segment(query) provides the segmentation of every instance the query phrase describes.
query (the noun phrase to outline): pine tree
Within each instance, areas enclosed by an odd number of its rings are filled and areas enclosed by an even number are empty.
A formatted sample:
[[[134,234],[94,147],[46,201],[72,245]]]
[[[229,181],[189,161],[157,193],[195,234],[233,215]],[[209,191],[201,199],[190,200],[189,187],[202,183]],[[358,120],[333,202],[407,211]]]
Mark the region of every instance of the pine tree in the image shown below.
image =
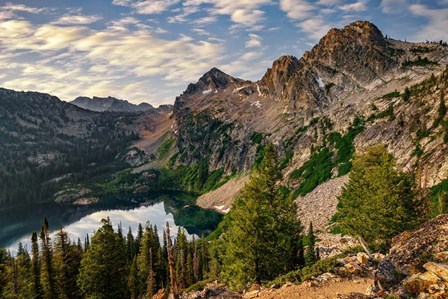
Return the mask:
[[[208,244],[206,239],[204,235],[202,233],[201,238],[201,243],[200,262],[201,265],[200,270],[200,275],[201,279],[203,279],[205,275],[205,274],[209,272],[209,266],[208,268],[209,262],[209,255]]]
[[[33,288],[32,295],[33,293],[33,298],[43,298],[41,285],[40,280],[40,268],[39,253],[39,249],[37,233],[33,231],[31,240],[32,242],[32,264],[33,284]]]
[[[6,249],[0,248],[0,295],[2,295],[6,287],[8,282],[7,275],[7,265],[8,255]]]
[[[418,222],[422,214],[424,202],[416,198],[414,191],[414,184],[411,176],[396,169],[395,159],[388,152],[384,146],[380,145],[368,149],[365,154],[355,156],[348,183],[344,187],[339,199],[336,216],[339,225],[344,232],[351,235],[360,237],[372,245],[377,245],[381,247],[388,246],[392,237],[405,230],[413,228]]]
[[[70,243],[67,232],[61,229],[56,235],[56,239],[54,245],[54,262],[57,275],[56,276],[56,283],[60,298],[79,298],[80,296],[76,280],[77,280],[78,272],[82,256],[82,247],[80,250],[77,245]]]
[[[44,292],[46,298],[51,299],[56,298],[55,287],[55,278],[53,264],[53,253],[52,246],[50,241],[49,232],[49,226],[47,218],[45,216],[40,236],[41,242],[42,253],[41,276],[41,280],[42,288]]]
[[[153,230],[149,223],[147,223],[140,245],[139,253],[137,257],[138,279],[137,286],[137,294],[140,296],[145,294],[149,290],[147,289],[148,283],[148,277],[151,271],[153,274],[153,264],[152,257],[155,251],[155,237],[153,234]]]
[[[194,236],[193,237],[193,274],[194,280],[195,282],[199,281],[200,277],[199,276],[199,269],[200,265],[199,256],[198,252],[197,243]]]
[[[308,240],[308,245],[307,247],[305,259],[307,267],[308,266],[314,264],[317,260],[315,246],[316,239],[315,236],[312,223],[310,223],[307,236]]]
[[[18,278],[18,286],[19,292],[24,297],[34,293],[32,287],[33,286],[32,279],[32,274],[31,259],[28,252],[24,249],[22,243],[19,243],[18,249],[16,257],[16,262]]]
[[[302,228],[296,216],[296,208],[293,202],[281,190],[278,182],[281,178],[281,173],[278,165],[277,154],[273,145],[267,144],[264,157],[259,169],[252,175],[250,181],[245,185],[238,198],[234,203],[231,212],[225,216],[230,218],[229,228],[223,235],[225,254],[223,261],[221,277],[229,283],[232,287],[239,288],[251,282],[259,283],[272,279],[288,270],[297,266],[288,264],[293,260],[292,255],[297,255],[297,246]]]
[[[410,98],[411,94],[411,92],[409,88],[407,87],[406,86],[404,93],[403,92],[402,97],[403,101],[408,102]]]
[[[90,298],[102,299],[111,298],[123,298],[127,297],[127,292],[126,287],[127,283],[126,279],[128,271],[126,265],[126,255],[125,248],[120,238],[114,231],[110,219],[103,219],[101,228],[94,234],[90,246],[82,260],[77,282],[82,294]]]
[[[129,228],[126,239],[126,251],[128,260],[132,262],[135,256],[135,252],[134,243],[135,241],[133,236],[131,227],[129,227]]]
[[[299,268],[303,267],[305,264],[305,254],[303,242],[303,238],[300,238],[299,240],[298,251],[297,264]]]
[[[444,214],[446,211],[447,207],[447,203],[448,199],[447,198],[447,194],[441,190],[440,190],[438,194],[438,206],[439,214]]]
[[[170,229],[168,221],[166,224],[166,228],[165,232],[166,236],[166,241],[167,255],[169,267],[170,279],[170,292],[172,295],[173,299],[178,299],[179,297],[178,289],[178,285],[176,277],[175,267],[175,263],[172,245],[170,233]]]
[[[131,264],[127,283],[127,286],[129,290],[130,296],[131,299],[135,299],[138,298],[138,284],[137,286],[138,278],[137,258],[135,256]]]

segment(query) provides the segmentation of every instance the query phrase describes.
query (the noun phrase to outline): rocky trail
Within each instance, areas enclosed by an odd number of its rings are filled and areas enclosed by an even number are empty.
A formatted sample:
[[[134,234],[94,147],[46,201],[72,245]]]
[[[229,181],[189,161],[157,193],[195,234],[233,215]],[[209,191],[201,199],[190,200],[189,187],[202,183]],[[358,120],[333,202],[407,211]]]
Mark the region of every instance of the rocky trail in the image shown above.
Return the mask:
[[[260,292],[256,298],[265,299],[320,299],[341,298],[345,298],[354,293],[359,293],[364,294],[369,287],[373,284],[373,279],[369,278],[359,278],[352,280],[335,278],[317,285],[311,282],[307,282],[300,285],[287,284],[279,289],[270,289]],[[244,298],[255,298],[248,296],[244,296]]]

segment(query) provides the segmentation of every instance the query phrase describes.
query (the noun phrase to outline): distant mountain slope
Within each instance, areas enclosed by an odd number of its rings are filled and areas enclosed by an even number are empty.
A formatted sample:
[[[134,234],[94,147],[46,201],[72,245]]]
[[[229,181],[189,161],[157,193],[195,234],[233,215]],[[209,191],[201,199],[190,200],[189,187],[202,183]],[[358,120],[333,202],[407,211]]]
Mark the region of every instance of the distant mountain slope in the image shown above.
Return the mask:
[[[142,103],[138,105],[135,105],[125,100],[122,100],[111,97],[104,98],[98,97],[88,98],[90,97],[79,97],[69,103],[71,103],[81,108],[85,109],[98,112],[103,112],[107,111],[116,112],[138,112],[147,111],[155,108],[153,106],[147,103]]]
[[[54,193],[63,187],[68,178],[73,183],[92,179],[98,175],[103,175],[112,171],[121,169],[126,164],[121,157],[127,152],[127,147],[138,138],[138,129],[139,115],[126,113],[113,113],[103,114],[82,109],[69,103],[64,102],[53,96],[35,92],[19,92],[0,88],[0,204],[4,206],[11,204],[51,200]]]

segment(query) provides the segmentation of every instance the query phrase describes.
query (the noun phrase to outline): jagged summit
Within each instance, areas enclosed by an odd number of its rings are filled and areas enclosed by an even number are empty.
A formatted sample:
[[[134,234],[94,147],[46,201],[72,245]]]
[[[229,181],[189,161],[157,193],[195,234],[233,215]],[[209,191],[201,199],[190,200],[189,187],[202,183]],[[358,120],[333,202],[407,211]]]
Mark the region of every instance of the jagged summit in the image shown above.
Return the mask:
[[[184,96],[190,95],[198,93],[206,94],[213,93],[217,92],[219,90],[224,89],[228,87],[233,83],[240,83],[245,81],[231,76],[227,74],[215,67],[213,67],[200,78],[197,83],[193,84],[189,84],[183,95]]]
[[[260,82],[263,87],[265,93],[267,93],[277,97],[281,96],[282,92],[283,92],[287,82],[298,69],[299,67],[299,60],[295,57],[290,55],[282,56],[275,61],[273,63],[272,67],[268,69],[263,77]]]
[[[320,65],[332,71],[338,71],[344,73],[359,84],[365,84],[380,77],[386,72],[397,65],[397,58],[390,54],[395,52],[384,37],[380,30],[372,23],[365,21],[358,21],[348,25],[341,29],[331,29],[312,50],[304,54],[303,59],[309,64]]]

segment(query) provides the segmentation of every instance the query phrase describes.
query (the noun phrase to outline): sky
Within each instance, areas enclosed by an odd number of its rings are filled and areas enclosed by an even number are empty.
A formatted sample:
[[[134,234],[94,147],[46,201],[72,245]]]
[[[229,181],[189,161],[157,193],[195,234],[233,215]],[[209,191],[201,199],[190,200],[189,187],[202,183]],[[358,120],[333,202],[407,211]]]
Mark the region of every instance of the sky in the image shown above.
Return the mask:
[[[18,90],[30,90],[48,93],[68,102],[79,96],[111,96],[127,100],[133,103],[148,102],[156,106],[173,103],[176,96],[182,93],[190,82],[194,82],[214,66],[233,76],[255,81],[260,79],[273,61],[282,55],[293,55],[300,58],[304,51],[310,50],[331,27],[341,28],[356,20],[367,20],[376,24],[384,34],[396,39],[411,41],[448,40],[448,0],[42,0],[14,1],[0,0],[0,87]]]

